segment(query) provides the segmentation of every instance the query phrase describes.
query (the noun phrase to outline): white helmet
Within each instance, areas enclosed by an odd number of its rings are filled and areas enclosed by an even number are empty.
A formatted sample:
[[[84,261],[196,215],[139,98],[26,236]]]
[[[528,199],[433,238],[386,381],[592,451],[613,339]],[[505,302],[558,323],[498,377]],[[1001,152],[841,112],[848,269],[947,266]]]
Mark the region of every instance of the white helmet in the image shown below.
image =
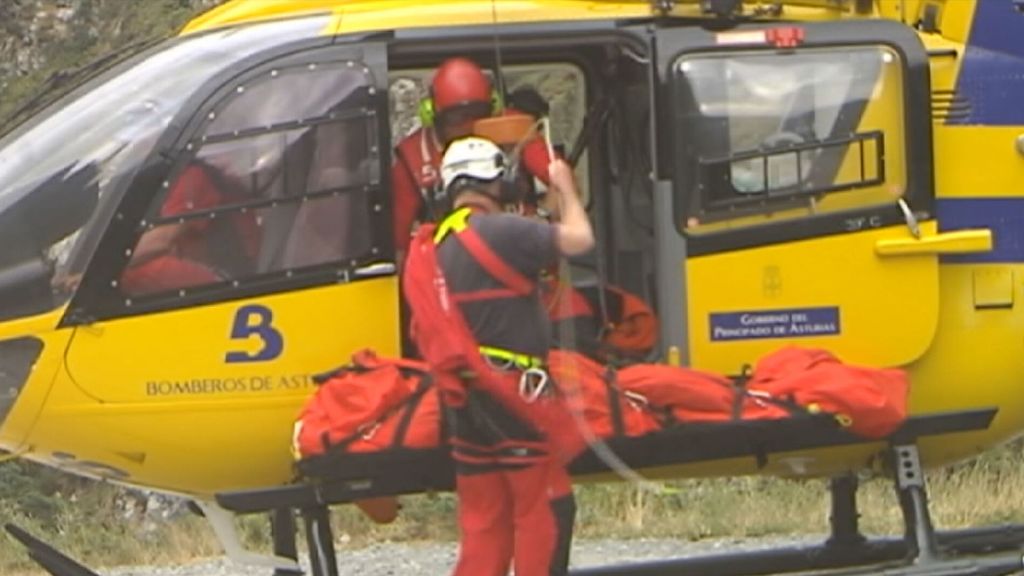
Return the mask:
[[[505,155],[495,143],[479,137],[467,137],[455,141],[450,144],[444,153],[441,164],[441,175],[444,189],[446,193],[451,193],[450,186],[461,178],[470,178],[475,180],[489,182],[500,178],[506,170],[507,160]]]

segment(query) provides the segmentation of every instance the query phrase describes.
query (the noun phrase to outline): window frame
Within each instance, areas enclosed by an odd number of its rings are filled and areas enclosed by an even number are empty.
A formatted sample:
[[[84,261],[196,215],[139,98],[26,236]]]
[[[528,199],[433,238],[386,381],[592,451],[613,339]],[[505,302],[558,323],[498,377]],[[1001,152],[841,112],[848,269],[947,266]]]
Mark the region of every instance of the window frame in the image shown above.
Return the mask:
[[[762,50],[767,53],[784,52],[770,45],[731,44],[721,43],[715,32],[688,28],[658,30],[659,111],[661,115],[658,164],[659,177],[672,180],[673,219],[677,234],[686,238],[688,253],[691,257],[829,235],[861,231],[856,223],[865,223],[872,228],[904,223],[905,218],[894,198],[891,205],[874,205],[858,209],[813,215],[733,229],[688,233],[685,227],[700,176],[697,164],[699,153],[688,141],[690,136],[687,124],[688,105],[684,104],[689,89],[685,82],[677,82],[677,62],[689,56],[724,55]],[[799,48],[827,49],[876,46],[889,48],[899,55],[904,79],[903,96],[906,188],[903,196],[919,220],[934,219],[933,161],[928,56],[915,34],[899,24],[885,21],[800,23],[806,38]],[[765,30],[766,24],[747,24],[736,27],[736,31]]]
[[[364,36],[351,38],[351,43],[333,43],[331,37],[295,42],[253,55],[234,70],[212,79],[191,97],[165,132],[152,153],[131,183],[97,249],[96,256],[89,265],[62,321],[61,326],[87,324],[97,321],[179,309],[237,299],[362,280],[395,274],[394,267],[375,265],[394,260],[390,218],[390,143],[387,92],[387,46],[380,42],[360,42]],[[117,282],[130,259],[133,250],[154,210],[158,211],[169,186],[200,149],[210,113],[230,103],[238,86],[250,84],[275,69],[342,62],[357,62],[368,68],[373,83],[367,91],[365,114],[346,114],[313,119],[294,119],[257,132],[263,134],[343,121],[354,116],[375,118],[376,150],[370,153],[375,156],[377,179],[368,185],[355,187],[369,195],[367,209],[372,252],[346,261],[260,274],[242,281],[229,280],[204,286],[143,296],[127,296],[120,291]],[[312,196],[326,198],[349,192],[347,188],[297,196],[295,202]],[[226,212],[237,210],[237,206],[231,205],[210,210]],[[237,138],[252,137],[252,131],[246,131]]]
[[[843,192],[886,184],[885,134],[880,128],[869,128],[863,131],[855,131],[869,103],[854,99],[843,102],[837,111],[836,119],[831,129],[835,135],[802,143],[768,148],[736,149],[729,145],[730,151],[711,154],[702,151],[696,160],[698,192],[690,197],[686,210],[686,218],[696,217],[703,223],[714,223],[735,218],[768,214],[788,209],[807,207],[807,199],[816,196],[824,197]],[[859,149],[861,163],[861,180],[856,182],[842,181],[827,185],[801,188],[800,184],[820,174],[831,174],[836,178],[843,161],[842,156],[855,146]],[[731,174],[735,162],[761,160],[764,189],[744,194],[734,187]],[[776,188],[770,187],[768,170],[772,159],[790,155],[795,157],[798,184]],[[802,174],[801,158],[808,152],[845,147],[840,153],[810,160],[809,174],[806,179]],[[717,183],[731,188],[733,195],[723,198],[718,196],[711,180],[716,167],[731,171],[728,181],[718,177]],[[874,177],[868,177],[866,157],[868,141],[874,141]],[[739,57],[759,57],[776,55],[773,51],[751,50],[737,53]],[[676,70],[693,60],[713,60],[710,58],[695,58],[691,55],[681,55],[676,61]],[[827,55],[836,51],[815,46],[806,53],[811,57]],[[877,50],[881,56],[886,47],[878,44],[865,44],[851,48],[860,48],[866,53],[871,50]],[[722,120],[727,141],[733,134],[733,118],[729,117]],[[691,105],[690,114],[698,115],[700,106],[692,97],[687,103]],[[701,119],[696,122],[707,123],[712,119]],[[877,71],[880,77],[884,72],[880,66]],[[685,230],[687,234],[706,234]],[[900,76],[902,80],[904,69],[901,65]]]

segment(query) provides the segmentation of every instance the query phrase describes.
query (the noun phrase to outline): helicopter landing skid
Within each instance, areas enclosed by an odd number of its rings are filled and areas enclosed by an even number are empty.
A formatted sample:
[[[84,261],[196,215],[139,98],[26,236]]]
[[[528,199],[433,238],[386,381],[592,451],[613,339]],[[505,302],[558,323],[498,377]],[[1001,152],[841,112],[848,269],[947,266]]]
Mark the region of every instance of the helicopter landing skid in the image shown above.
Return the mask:
[[[901,567],[886,568],[877,566],[869,569],[860,569],[852,571],[837,571],[804,573],[800,576],[955,576],[1002,576],[1021,573],[1022,559],[1020,553],[1007,553],[994,557],[964,560],[958,560]]]
[[[251,552],[244,549],[233,521],[233,515],[219,506],[215,503],[196,500],[196,504],[201,510],[208,521],[229,559],[247,566],[272,568],[278,576],[303,574],[293,554],[277,554],[273,556],[268,556]],[[272,524],[272,530],[276,533],[280,527]]]
[[[920,437],[984,429],[991,424],[996,408],[911,416],[888,440],[887,450],[907,529],[903,538],[866,539],[859,531],[856,501],[857,477],[843,476],[832,479],[831,537],[822,545],[783,548],[571,570],[572,576],[685,576],[689,575],[744,576],[834,570],[858,570],[847,574],[888,574],[892,576],[992,576],[1022,571],[1020,548],[1024,543],[1024,525],[935,532],[929,515],[922,472],[915,444]],[[377,453],[343,454],[311,458],[298,464],[306,479],[293,485],[217,494],[217,502],[224,508],[240,514],[272,512],[275,518],[294,511],[304,518],[312,576],[339,576],[338,565],[327,515],[329,506],[366,498],[453,489],[454,476],[447,450],[439,449],[396,449]],[[825,418],[686,426],[639,438],[610,439],[609,446],[632,467],[643,468],[745,456],[764,462],[773,455],[801,449],[831,447],[876,441],[859,438],[829,425]],[[294,554],[294,522],[280,532],[275,528],[275,555]],[[601,461],[584,454],[569,467],[573,475],[604,472]]]
[[[99,575],[67,556],[13,524],[6,524],[5,528],[9,534],[26,547],[30,558],[53,576],[99,576]]]
[[[1024,572],[1024,526],[1004,526],[943,532],[935,531],[929,514],[924,479],[916,445],[904,438],[890,444],[889,454],[906,530],[904,538],[866,539],[858,530],[856,502],[857,478],[853,474],[834,478],[831,483],[832,511],[830,518],[832,535],[823,546],[784,548],[744,553],[715,555],[630,565],[604,567],[571,571],[572,576],[693,576],[707,574],[722,576],[754,576],[772,574],[798,573],[802,576],[1002,576]],[[985,556],[970,557],[971,553]]]

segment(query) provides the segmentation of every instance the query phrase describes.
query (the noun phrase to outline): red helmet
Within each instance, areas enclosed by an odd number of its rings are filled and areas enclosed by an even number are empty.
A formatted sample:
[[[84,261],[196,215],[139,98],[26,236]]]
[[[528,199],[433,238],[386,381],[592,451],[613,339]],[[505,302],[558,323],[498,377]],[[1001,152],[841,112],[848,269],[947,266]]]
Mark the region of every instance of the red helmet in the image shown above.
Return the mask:
[[[444,61],[436,71],[432,84],[432,93],[435,111],[439,113],[453,107],[477,103],[491,104],[491,86],[490,82],[479,66],[467,58],[455,57]]]

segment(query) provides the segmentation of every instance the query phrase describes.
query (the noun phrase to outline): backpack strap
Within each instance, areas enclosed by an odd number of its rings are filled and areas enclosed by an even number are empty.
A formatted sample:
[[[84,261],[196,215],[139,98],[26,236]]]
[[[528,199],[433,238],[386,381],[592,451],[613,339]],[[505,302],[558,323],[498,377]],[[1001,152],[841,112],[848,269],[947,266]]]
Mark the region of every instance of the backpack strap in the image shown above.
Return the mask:
[[[517,295],[524,296],[531,294],[536,284],[509,265],[495,253],[471,226],[456,234],[457,238],[481,266],[496,279]]]
[[[751,366],[745,363],[741,368],[740,374],[733,378],[733,384],[736,392],[733,403],[731,416],[733,420],[738,420],[742,419],[742,412],[745,400],[748,396],[748,392],[746,387],[751,377]]]
[[[620,402],[622,393],[620,389],[617,385],[617,373],[614,367],[610,365],[606,368],[605,374],[602,379],[605,385],[610,414],[613,426],[613,436],[624,436],[625,430],[622,409]]]
[[[451,294],[454,301],[461,302],[514,298],[531,295],[535,288],[535,283],[508,264],[488,245],[468,221],[472,213],[471,209],[467,207],[455,211],[442,222],[435,232],[434,240],[437,245],[452,233],[472,257],[485,271],[504,286],[504,288],[479,290]]]
[[[413,417],[424,396],[433,387],[433,379],[431,374],[427,371],[406,366],[397,365],[399,372],[406,377],[414,377],[419,376],[420,380],[412,394],[390,409],[375,421],[365,423],[354,432],[348,436],[332,443],[328,431],[324,431],[320,438],[325,454],[343,452],[352,444],[389,418],[400,411],[404,411],[396,428],[393,440],[390,447],[395,448],[401,447],[410,426]],[[336,370],[335,374],[350,370],[357,373],[364,373],[379,369],[385,366],[367,367],[354,364]]]
[[[392,442],[391,448],[400,448],[404,446],[406,436],[410,427],[413,418],[420,405],[423,398],[433,386],[433,379],[429,372],[419,374],[421,378],[417,388],[409,398],[403,402],[404,411],[396,428]]]
[[[778,406],[786,410],[791,417],[795,416],[813,414],[808,408],[801,405],[790,397],[776,397],[750,390],[747,385],[752,377],[752,367],[748,364],[744,364],[739,375],[732,379],[736,394],[733,402],[732,415],[732,420],[742,420],[744,405],[748,399],[767,404]]]

